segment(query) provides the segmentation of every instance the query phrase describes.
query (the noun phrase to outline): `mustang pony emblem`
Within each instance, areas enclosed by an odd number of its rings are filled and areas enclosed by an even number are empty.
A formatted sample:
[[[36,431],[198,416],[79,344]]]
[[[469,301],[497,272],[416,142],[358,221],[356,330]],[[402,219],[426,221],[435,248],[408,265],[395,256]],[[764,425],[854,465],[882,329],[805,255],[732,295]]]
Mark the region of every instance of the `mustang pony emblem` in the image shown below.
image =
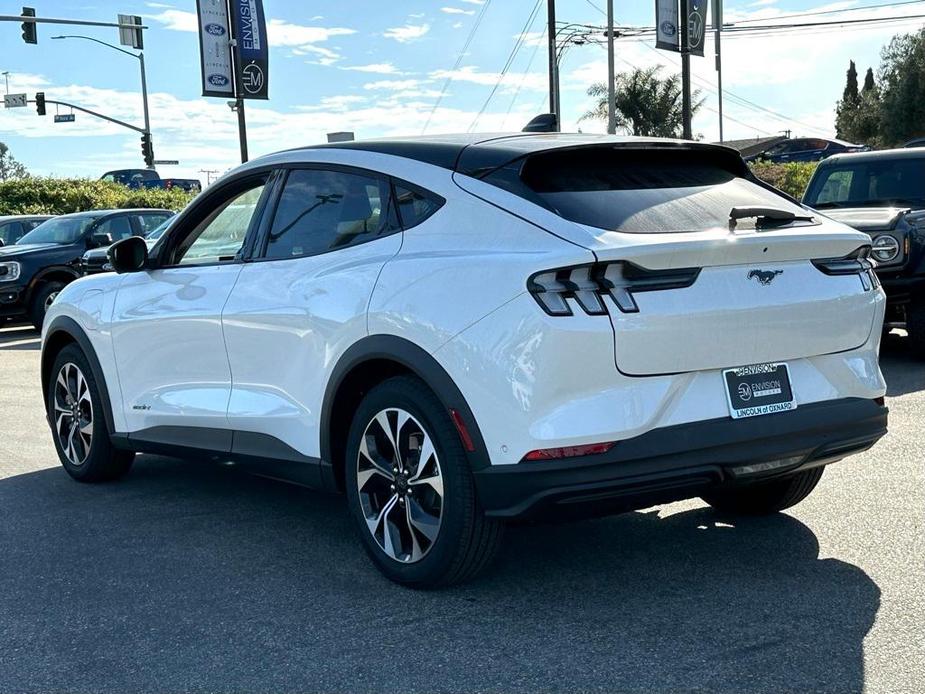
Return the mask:
[[[751,270],[747,276],[748,280],[755,278],[759,281],[761,285],[769,285],[775,278],[777,276],[783,273],[783,270],[764,271],[758,270]]]

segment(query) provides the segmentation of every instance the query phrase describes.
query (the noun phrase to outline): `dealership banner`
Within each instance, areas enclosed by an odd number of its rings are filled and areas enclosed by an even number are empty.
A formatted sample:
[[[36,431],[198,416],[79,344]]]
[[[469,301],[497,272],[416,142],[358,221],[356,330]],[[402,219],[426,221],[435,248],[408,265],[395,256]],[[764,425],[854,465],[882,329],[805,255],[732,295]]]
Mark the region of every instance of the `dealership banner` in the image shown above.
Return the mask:
[[[709,0],[663,0],[656,0],[656,47],[660,49],[681,52],[680,39],[681,24],[680,17],[682,12],[687,12],[688,44],[690,53],[694,55],[703,56],[706,30],[706,19]]]
[[[262,0],[230,0],[234,36],[237,42],[236,53],[236,68],[241,87],[240,97],[250,99],[268,99],[268,46],[266,32],[266,24]]]
[[[234,95],[234,89],[228,15],[227,0],[197,0],[197,12],[199,23],[199,30],[201,57],[202,91],[203,96],[229,97]]]

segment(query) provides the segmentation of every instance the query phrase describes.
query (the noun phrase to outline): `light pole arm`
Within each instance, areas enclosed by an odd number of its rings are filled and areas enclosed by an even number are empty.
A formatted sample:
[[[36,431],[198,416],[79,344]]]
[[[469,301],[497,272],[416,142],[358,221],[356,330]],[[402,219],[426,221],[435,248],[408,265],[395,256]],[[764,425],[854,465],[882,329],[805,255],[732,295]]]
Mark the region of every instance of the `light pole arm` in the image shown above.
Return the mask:
[[[142,59],[141,54],[137,54],[130,51],[125,50],[114,45],[98,39],[91,37],[79,35],[62,35],[52,38],[59,39],[81,39],[91,41],[110,48],[137,59]]]
[[[46,99],[44,103],[59,105],[71,108],[105,120],[140,133],[145,133],[143,129],[120,120],[80,106],[71,103],[56,100]],[[28,103],[35,103],[35,100],[29,100]]]

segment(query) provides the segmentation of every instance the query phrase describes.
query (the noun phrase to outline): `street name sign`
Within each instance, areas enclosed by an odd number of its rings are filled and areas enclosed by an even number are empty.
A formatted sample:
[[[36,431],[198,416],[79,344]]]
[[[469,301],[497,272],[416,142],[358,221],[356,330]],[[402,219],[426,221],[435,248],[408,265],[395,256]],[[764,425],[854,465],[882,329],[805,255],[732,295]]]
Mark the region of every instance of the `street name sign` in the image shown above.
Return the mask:
[[[71,122],[75,122],[75,114],[72,113],[68,114],[58,114],[54,116],[54,122],[57,123]]]

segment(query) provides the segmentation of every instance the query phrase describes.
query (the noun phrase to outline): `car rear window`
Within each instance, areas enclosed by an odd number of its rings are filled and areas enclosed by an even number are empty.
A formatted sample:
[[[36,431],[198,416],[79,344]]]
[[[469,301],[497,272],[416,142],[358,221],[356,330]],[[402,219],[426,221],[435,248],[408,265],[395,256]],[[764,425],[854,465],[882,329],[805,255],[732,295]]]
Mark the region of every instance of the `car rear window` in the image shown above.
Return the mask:
[[[727,229],[732,207],[774,207],[800,214],[806,213],[786,197],[749,180],[744,164],[733,154],[700,149],[683,150],[631,149],[616,147],[596,147],[539,153],[489,173],[484,180],[537,203],[566,219],[596,228],[629,233],[671,233],[704,231],[719,228]]]

